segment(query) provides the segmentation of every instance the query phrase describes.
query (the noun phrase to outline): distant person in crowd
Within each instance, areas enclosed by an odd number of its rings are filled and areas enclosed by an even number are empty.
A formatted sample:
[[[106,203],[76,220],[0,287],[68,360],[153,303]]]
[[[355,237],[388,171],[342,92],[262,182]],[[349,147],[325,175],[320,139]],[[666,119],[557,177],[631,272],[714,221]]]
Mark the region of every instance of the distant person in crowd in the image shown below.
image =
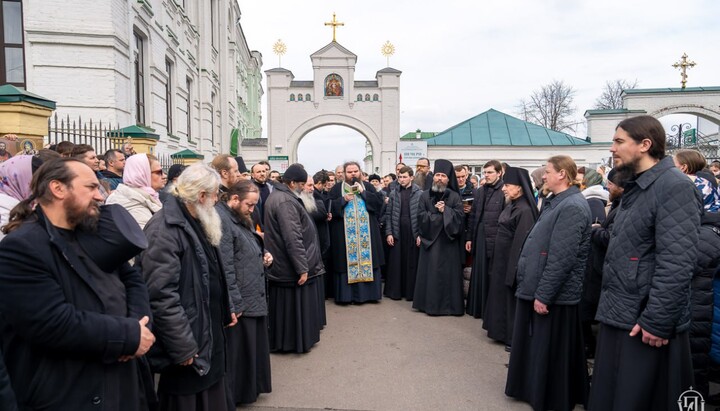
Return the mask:
[[[574,183],[579,187],[581,191],[585,189],[584,181],[586,172],[586,167],[582,166],[578,168],[577,175],[575,180]]]
[[[340,165],[335,168],[335,180],[336,184],[337,184],[341,183],[344,179],[344,170],[343,165]],[[359,180],[359,176],[358,174],[358,178]]]
[[[301,200],[300,196],[308,177],[307,173],[301,165],[293,164],[287,168],[280,183],[275,185],[275,189],[268,199],[265,209],[266,233],[266,247],[275,260],[268,270],[269,318],[270,351],[306,353],[319,341],[322,324],[321,290],[319,283],[324,272],[319,242],[314,225]]]
[[[398,172],[398,187],[390,191],[389,200],[385,213],[385,239],[389,247],[386,271],[384,295],[394,300],[404,298],[409,301],[413,301],[417,274],[419,228],[418,213],[422,190],[413,181],[413,169],[404,165]]]
[[[123,181],[107,198],[106,204],[118,204],[124,207],[133,217],[140,227],[144,228],[150,218],[162,208],[162,203],[159,196],[159,191],[165,186],[163,178],[164,173],[158,160],[153,154],[139,154],[129,158],[124,166]]]
[[[17,204],[31,196],[31,182],[34,171],[38,169],[43,162],[39,159],[33,156],[21,155],[12,158],[0,164],[0,229],[9,223],[11,211]],[[0,232],[0,239],[4,238],[4,234]]]
[[[126,142],[121,146],[121,150],[124,155],[125,155],[126,159],[135,154],[137,154],[135,151],[131,142]]]
[[[590,244],[591,222],[589,206],[575,184],[577,167],[569,156],[557,155],[548,160],[543,178],[545,186],[552,194],[526,239],[519,257],[516,276],[517,286],[516,294],[517,302],[511,352],[505,394],[528,403],[536,410],[572,410],[576,404],[586,404],[589,383],[585,359],[580,320],[579,303],[581,299],[582,285]]]
[[[75,145],[75,144],[69,141],[61,141],[56,145],[55,150],[63,157],[70,157],[72,156],[72,152]]]
[[[384,204],[382,194],[377,192],[371,183],[360,181],[361,171],[359,163],[351,161],[346,163],[339,169],[342,177],[329,193],[329,199],[332,203],[330,228],[333,269],[335,276],[335,302],[341,304],[379,301],[382,297],[382,282],[380,268],[384,263],[382,243],[378,220]]]
[[[273,185],[268,182],[268,168],[265,164],[257,163],[251,167],[251,172],[252,182],[258,187],[260,194],[260,199],[256,206],[258,210],[257,213],[262,223],[263,219],[264,204],[270,194],[273,190]]]
[[[268,335],[268,313],[265,269],[272,264],[273,258],[265,249],[262,238],[256,234],[252,224],[251,214],[253,209],[259,200],[259,190],[254,184],[244,179],[229,187],[224,201],[219,201],[215,207],[220,215],[223,227],[223,235],[220,248],[225,275],[231,277],[228,282],[235,282],[238,287],[231,287],[233,310],[238,318],[238,325],[227,330],[228,352],[228,366],[227,383],[228,395],[232,397],[231,405],[255,403],[260,393],[272,392],[271,382],[270,353]]]
[[[502,189],[504,184],[501,177],[502,169],[501,163],[496,160],[490,160],[484,164],[483,169],[485,184],[478,188],[475,192],[472,203],[470,216],[465,234],[465,250],[473,255],[472,271],[466,305],[466,312],[476,318],[482,318],[487,299],[489,287],[489,271],[495,248],[495,241],[498,229],[498,219],[506,204]]]
[[[167,180],[163,189],[159,193],[159,197],[162,203],[172,196],[171,192],[172,188],[177,181],[177,180],[184,170],[186,166],[182,164],[173,164],[169,169],[167,175]]]
[[[99,165],[99,169],[100,173],[101,173],[106,170],[107,170],[107,167],[104,155],[99,155],[98,157]]]
[[[275,170],[271,170],[269,174],[269,180],[275,183],[277,183],[281,182],[281,173]]]
[[[710,164],[709,168],[711,172],[715,177],[718,182],[720,182],[720,161],[716,160]]]
[[[538,217],[539,213],[533,196],[532,185],[528,171],[522,168],[508,167],[503,175],[503,184],[502,188],[507,204],[499,216],[494,253],[489,270],[489,289],[483,324],[483,328],[487,330],[489,338],[504,343],[508,352],[512,344],[516,304],[515,291],[517,283],[516,275],[518,263],[524,242]]]
[[[377,174],[372,174],[368,176],[368,180],[367,181],[369,182],[375,187],[376,191],[380,192],[383,188],[382,178]]]
[[[326,189],[330,178],[328,170],[319,170],[313,177],[314,187],[313,196],[316,202],[322,203],[322,208],[326,213],[322,222],[317,213],[313,218],[317,229],[323,263],[325,268],[324,281],[324,294],[326,299],[330,298],[334,298],[334,276],[331,270],[332,266],[330,247],[330,239],[329,222],[331,218],[329,211],[329,193]],[[319,203],[317,208],[321,208]]]
[[[101,180],[99,190],[104,199],[106,199],[110,192],[109,185],[103,181],[99,171],[99,161],[93,147],[86,144],[73,145],[70,157],[80,160],[89,166],[93,171],[98,179]]]
[[[115,190],[120,183],[122,183],[125,166],[125,156],[120,150],[114,149],[109,149],[104,155],[106,166],[106,170],[100,172],[103,179],[107,181],[111,190]]]
[[[591,245],[591,250],[588,260],[588,265],[583,283],[583,296],[581,302],[581,315],[586,356],[588,358],[594,358],[596,345],[596,334],[592,327],[594,323],[601,291],[604,261],[610,239],[610,232],[617,214],[623,192],[623,188],[614,169],[607,174],[607,181],[608,199],[610,203],[610,209],[604,221],[592,224]]]
[[[700,220],[702,212],[701,198],[693,183],[674,166],[672,157],[665,157],[666,136],[662,124],[654,117],[643,115],[622,120],[615,129],[611,151],[624,192],[611,234],[603,272],[603,284],[596,319],[601,323],[598,338],[589,404],[590,410],[606,410],[618,408],[664,410],[676,409],[679,396],[693,385],[693,378],[688,330],[690,323],[690,285],[697,260]]]
[[[236,156],[235,159],[238,165],[238,171],[240,174],[240,179],[243,180],[249,180],[251,179],[251,175],[250,170],[247,169],[246,165],[242,156]]]
[[[148,288],[154,323],[153,331],[158,339],[157,349],[150,352],[150,361],[159,373],[157,389],[161,410],[228,410],[228,397],[226,393],[226,341],[225,327],[236,325],[237,317],[231,310],[229,288],[218,250],[222,236],[222,222],[215,208],[220,182],[219,174],[206,165],[198,163],[186,168],[180,176],[172,191],[173,197],[165,202],[162,209],[153,215],[145,228],[149,246],[135,262],[141,266]]]
[[[0,248],[0,327],[5,363],[20,410],[68,410],[100,408],[145,410],[148,404],[141,402],[140,359],[156,340],[149,327],[150,310],[147,289],[139,271],[126,262],[148,244],[137,225],[133,230],[131,217],[119,206],[98,206],[102,199],[96,174],[85,164],[75,159],[54,159],[42,165],[33,177],[30,197],[19,204]]]
[[[413,308],[429,315],[464,315],[462,263],[464,255],[462,248],[464,215],[453,164],[448,160],[440,159],[435,161],[435,169],[432,186],[421,194],[418,206],[419,257],[416,284],[413,299]]]
[[[480,176],[476,175],[477,174],[472,174],[469,178],[470,181],[475,189],[478,189],[481,185],[480,180],[481,182]]]
[[[6,161],[11,158],[12,158],[12,154],[8,151],[7,150],[7,143],[3,142],[0,142],[0,162],[2,162]]]
[[[394,189],[398,188],[399,183],[397,180],[397,176],[399,175],[400,169],[405,168],[406,164],[402,162],[396,164],[394,173],[390,173],[383,178],[385,185],[387,189],[386,191],[388,194]]]
[[[336,177],[334,172],[332,171],[328,171],[328,180],[326,184],[325,191],[329,193],[333,186],[335,185],[336,181]]]
[[[213,159],[211,163],[212,168],[219,174],[221,180],[219,189],[221,194],[225,193],[228,187],[235,184],[239,179],[239,170],[237,161],[232,156],[225,154],[220,154]]]
[[[37,152],[39,153],[34,156],[38,158],[43,162],[49,161],[51,159],[57,158],[61,157],[60,154],[53,150],[47,149],[42,149]]]
[[[591,217],[593,224],[602,224],[606,217],[606,209],[609,199],[609,194],[603,185],[603,177],[595,171],[591,169],[587,169],[586,173],[581,185],[583,187],[582,194],[586,199],[591,209]]]
[[[700,152],[690,149],[683,149],[676,151],[673,157],[675,166],[688,176],[695,186],[700,192],[702,196],[704,211],[714,213],[720,212],[720,190],[706,176],[699,175],[702,170],[706,167],[707,163],[705,158]]]
[[[533,182],[534,187],[536,191],[536,199],[538,203],[538,208],[542,210],[542,204],[547,194],[546,190],[544,188],[544,182],[542,176],[544,175],[545,169],[544,167],[539,167],[531,172],[531,178]]]
[[[429,190],[431,186],[433,181],[432,176],[433,174],[430,168],[430,159],[423,157],[417,160],[414,181],[421,189],[425,190]]]

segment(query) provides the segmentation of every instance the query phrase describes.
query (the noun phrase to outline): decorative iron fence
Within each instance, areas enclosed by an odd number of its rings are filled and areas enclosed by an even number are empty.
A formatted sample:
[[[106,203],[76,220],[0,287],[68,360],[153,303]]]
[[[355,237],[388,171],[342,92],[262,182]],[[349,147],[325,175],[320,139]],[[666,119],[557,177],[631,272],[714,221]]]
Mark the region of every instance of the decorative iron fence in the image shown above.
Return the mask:
[[[71,120],[69,116],[62,118],[56,114],[48,120],[48,135],[45,140],[45,144],[56,144],[62,141],[67,141],[77,144],[88,144],[95,148],[95,152],[99,155],[104,153],[110,149],[120,149],[125,140],[123,133],[118,131],[120,129],[119,125],[113,127],[110,123],[96,122],[90,121],[84,124],[80,116],[77,120]]]
[[[706,159],[708,164],[715,160],[720,160],[720,137],[718,133],[710,135],[706,135],[693,129],[683,127],[679,126],[673,126],[672,130],[676,134],[668,134],[666,142],[666,154],[673,155],[678,149],[693,149],[699,151]]]

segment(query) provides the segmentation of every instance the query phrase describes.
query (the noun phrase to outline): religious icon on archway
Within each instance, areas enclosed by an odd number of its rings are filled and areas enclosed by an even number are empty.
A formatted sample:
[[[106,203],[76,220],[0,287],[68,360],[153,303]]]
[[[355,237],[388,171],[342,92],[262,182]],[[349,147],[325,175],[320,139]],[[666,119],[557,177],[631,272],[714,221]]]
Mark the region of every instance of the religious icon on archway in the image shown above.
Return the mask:
[[[342,78],[334,73],[327,76],[325,82],[325,96],[336,97],[343,96],[343,89]]]

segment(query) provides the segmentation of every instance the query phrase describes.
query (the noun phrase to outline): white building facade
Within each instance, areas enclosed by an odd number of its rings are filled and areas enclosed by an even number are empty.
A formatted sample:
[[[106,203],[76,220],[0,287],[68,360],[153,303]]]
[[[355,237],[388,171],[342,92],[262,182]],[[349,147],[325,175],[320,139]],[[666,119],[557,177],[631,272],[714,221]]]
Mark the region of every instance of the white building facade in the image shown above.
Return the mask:
[[[168,154],[189,149],[210,159],[214,154],[230,152],[232,134],[245,138],[256,138],[261,136],[262,58],[259,52],[250,50],[240,24],[240,10],[236,0],[74,0],[70,2],[47,0],[24,0],[23,8],[26,89],[56,102],[58,116],[121,126],[140,125],[151,128],[159,137],[156,152]]]

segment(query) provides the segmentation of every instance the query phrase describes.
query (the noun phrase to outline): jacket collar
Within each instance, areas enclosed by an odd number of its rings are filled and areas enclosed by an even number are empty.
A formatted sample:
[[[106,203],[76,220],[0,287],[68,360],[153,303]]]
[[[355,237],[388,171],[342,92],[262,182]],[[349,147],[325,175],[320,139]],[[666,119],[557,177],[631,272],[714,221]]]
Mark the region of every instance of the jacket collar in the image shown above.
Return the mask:
[[[229,207],[225,201],[219,201],[216,207],[220,210],[219,211],[226,214],[234,224],[240,224],[240,221],[236,213]]]
[[[635,184],[644,190],[652,184],[661,174],[670,169],[675,167],[672,157],[668,156],[661,160],[655,165],[641,174],[635,181]]]
[[[181,226],[187,229],[192,230],[188,222],[185,217],[181,208],[182,204],[180,199],[174,196],[170,196],[164,204],[162,209],[164,214],[165,221],[170,224]]]
[[[581,192],[577,186],[572,186],[567,189],[559,194],[546,199],[545,202],[547,205],[547,207],[554,208],[559,204],[565,199],[574,194],[578,194]]]

